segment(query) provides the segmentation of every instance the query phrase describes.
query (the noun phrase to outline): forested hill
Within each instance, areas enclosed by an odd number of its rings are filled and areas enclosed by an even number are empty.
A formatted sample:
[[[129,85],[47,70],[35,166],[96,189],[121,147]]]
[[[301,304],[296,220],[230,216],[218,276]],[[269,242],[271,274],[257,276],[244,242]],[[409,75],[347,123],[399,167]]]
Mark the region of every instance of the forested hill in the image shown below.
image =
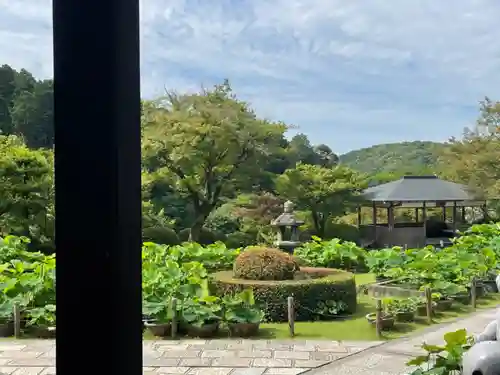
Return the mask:
[[[391,172],[395,171],[409,173],[426,172],[435,165],[439,151],[444,147],[444,144],[435,142],[425,141],[408,142],[385,144],[381,144],[370,147],[352,151],[340,156],[341,163],[359,171],[372,174],[383,172]]]

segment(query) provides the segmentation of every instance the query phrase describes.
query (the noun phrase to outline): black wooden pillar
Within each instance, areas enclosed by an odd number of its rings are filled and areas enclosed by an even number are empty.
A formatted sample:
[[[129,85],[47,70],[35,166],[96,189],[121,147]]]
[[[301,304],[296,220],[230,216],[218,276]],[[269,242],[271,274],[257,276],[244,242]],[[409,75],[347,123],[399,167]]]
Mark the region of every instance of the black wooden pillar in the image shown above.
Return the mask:
[[[54,40],[56,217],[57,281],[57,332],[56,363],[58,375],[100,374],[142,375],[141,263],[140,130],[139,23],[139,0],[53,0]]]

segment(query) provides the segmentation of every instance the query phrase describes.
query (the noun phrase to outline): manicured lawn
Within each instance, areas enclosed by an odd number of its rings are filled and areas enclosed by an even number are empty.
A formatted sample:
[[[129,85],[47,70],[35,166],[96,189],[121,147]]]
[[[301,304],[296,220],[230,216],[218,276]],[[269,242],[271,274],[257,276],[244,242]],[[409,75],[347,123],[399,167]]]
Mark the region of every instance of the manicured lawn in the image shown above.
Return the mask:
[[[310,338],[338,340],[377,340],[375,328],[366,321],[365,315],[375,311],[375,301],[370,297],[363,295],[358,295],[358,311],[351,318],[344,320],[325,322],[299,322],[295,324],[295,333],[297,338]],[[430,326],[425,322],[425,318],[415,323],[396,323],[394,330],[390,331],[384,332],[384,339],[394,339]],[[467,315],[475,311],[469,306],[456,304],[452,311],[440,313],[434,319],[435,323],[440,323],[453,320]],[[261,329],[263,337],[277,338],[289,338],[288,324],[279,323],[277,324],[263,324]],[[482,298],[478,300],[478,309],[495,307],[500,304],[500,293],[496,293]],[[356,279],[357,285],[367,284],[375,281],[373,274],[357,274]]]

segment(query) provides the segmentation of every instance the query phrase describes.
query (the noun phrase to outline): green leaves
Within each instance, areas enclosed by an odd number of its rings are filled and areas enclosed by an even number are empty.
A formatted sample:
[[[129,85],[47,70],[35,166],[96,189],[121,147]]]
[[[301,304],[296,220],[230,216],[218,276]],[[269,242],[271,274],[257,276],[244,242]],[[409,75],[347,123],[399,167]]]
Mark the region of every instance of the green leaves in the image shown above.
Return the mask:
[[[465,329],[461,329],[454,332],[449,332],[444,335],[445,345],[441,346],[435,345],[431,345],[424,343],[422,347],[428,355],[418,356],[406,363],[409,366],[419,366],[419,368],[412,372],[411,375],[453,375],[456,371],[460,371],[463,355],[470,347],[470,340]]]

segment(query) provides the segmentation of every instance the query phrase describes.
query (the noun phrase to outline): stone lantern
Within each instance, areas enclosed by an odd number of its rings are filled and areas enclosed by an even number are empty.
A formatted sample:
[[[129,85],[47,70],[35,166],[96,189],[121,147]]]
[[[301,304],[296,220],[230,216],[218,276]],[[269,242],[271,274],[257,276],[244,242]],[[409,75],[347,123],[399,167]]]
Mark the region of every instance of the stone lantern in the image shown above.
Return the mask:
[[[299,234],[300,236],[299,227],[305,222],[297,220],[293,211],[294,209],[294,203],[288,200],[284,205],[284,212],[275,219],[271,221],[271,225],[275,228],[277,235],[277,239],[274,244],[279,248],[291,254],[293,254],[294,249],[300,245]]]

